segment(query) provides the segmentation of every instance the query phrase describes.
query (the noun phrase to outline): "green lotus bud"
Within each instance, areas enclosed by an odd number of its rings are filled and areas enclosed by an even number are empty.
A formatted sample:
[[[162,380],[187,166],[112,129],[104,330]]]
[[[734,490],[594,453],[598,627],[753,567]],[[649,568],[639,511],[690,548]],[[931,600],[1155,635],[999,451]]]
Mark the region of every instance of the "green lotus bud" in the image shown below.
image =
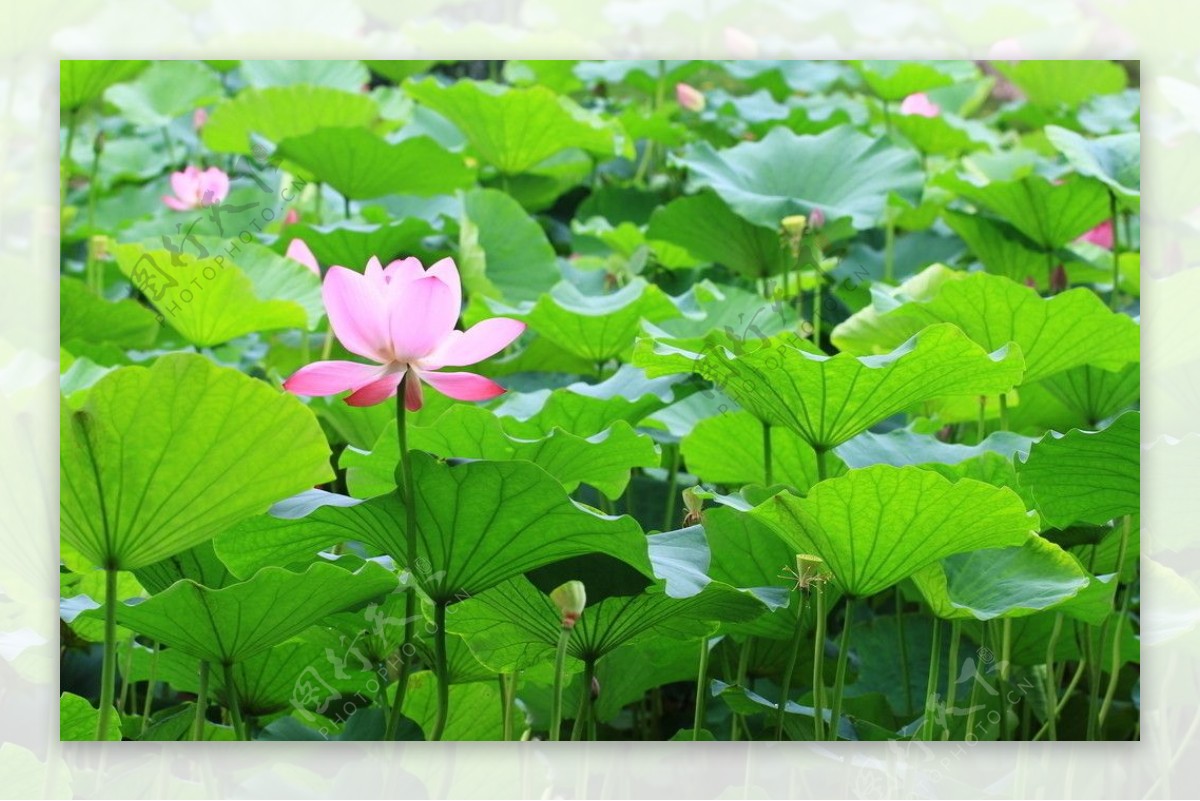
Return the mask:
[[[586,596],[585,587],[581,581],[573,580],[565,583],[554,590],[549,595],[562,614],[562,628],[571,629],[579,619],[586,604]]]
[[[807,222],[807,217],[804,215],[791,215],[786,217],[780,222],[783,229],[789,236],[797,239],[803,236]]]
[[[826,573],[824,560],[818,556],[810,554],[797,554],[795,558],[795,569],[786,569],[795,580],[797,589],[808,589],[812,584],[825,581],[828,577]]]

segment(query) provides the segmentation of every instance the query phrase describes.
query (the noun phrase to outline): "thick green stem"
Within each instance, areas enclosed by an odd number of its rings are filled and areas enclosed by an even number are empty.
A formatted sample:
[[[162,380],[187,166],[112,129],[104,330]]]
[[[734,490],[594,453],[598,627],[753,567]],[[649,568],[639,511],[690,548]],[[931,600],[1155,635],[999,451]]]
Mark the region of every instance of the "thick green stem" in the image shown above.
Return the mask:
[[[950,624],[950,636],[948,658],[947,696],[945,706],[948,716],[954,714],[957,696],[958,659],[961,637],[961,622],[957,619],[951,619]],[[941,739],[948,740],[950,735],[949,716],[947,720]]]
[[[347,196],[343,196],[344,202],[344,217],[347,221],[351,218],[352,214],[351,203],[351,199]]]
[[[841,713],[843,693],[850,641],[850,632],[852,628],[855,603],[854,597],[848,595],[844,612],[843,629],[841,634],[832,703],[829,736],[829,740],[837,741]]]
[[[1001,703],[1000,740],[1006,740],[1010,739],[1008,723],[1009,718],[1006,706],[1011,665],[1012,626],[1010,618],[1005,618],[1000,625],[1001,629],[1001,651],[998,680],[998,691],[1000,695]]]
[[[1078,665],[1075,673],[1053,711],[1053,717],[1056,719],[1062,712],[1064,708],[1077,686],[1088,666],[1086,660],[1082,660]],[[1049,719],[1032,739],[1034,741],[1041,739],[1050,729],[1050,723]]]
[[[558,741],[560,737],[562,714],[562,702],[563,680],[567,650],[572,632],[571,628],[563,627],[560,632],[556,653],[554,683],[549,734],[551,741]]]
[[[406,568],[408,573],[404,635],[403,643],[400,648],[400,663],[397,680],[397,688],[385,734],[385,740],[393,740],[399,728],[411,666],[411,659],[415,651],[415,620],[417,616],[416,582],[415,571],[417,560],[416,513],[410,453],[407,444],[407,426],[405,400],[410,373],[406,373],[398,388],[396,413],[399,451],[399,461],[397,465],[395,478],[405,504],[406,520],[405,530],[406,552]]]
[[[790,652],[782,679],[776,725],[776,741],[782,740],[783,731],[787,713],[786,709],[789,699],[792,679],[803,641],[805,594],[803,590],[797,589],[797,600],[796,618]]]
[[[764,421],[761,423],[762,429],[762,439],[764,459],[764,471],[765,485],[770,487],[773,483],[771,430],[768,422]]]
[[[814,446],[814,450],[816,458],[817,478],[818,482],[825,480],[828,476],[826,457],[827,451],[824,447],[818,447]]]
[[[322,212],[323,188],[321,182],[316,182],[315,187],[314,216],[315,216],[317,225],[321,225],[323,221],[322,218]]]
[[[192,740],[201,741],[205,740],[204,727],[206,719],[208,700],[209,661],[202,660],[199,665],[199,685],[197,695],[195,716],[193,725]]]
[[[677,443],[665,446],[670,449],[670,463],[669,467],[667,496],[663,527],[663,531],[672,530],[675,526],[675,509],[678,484],[678,472],[680,464],[680,448]]]
[[[595,660],[589,656],[585,661],[580,702],[571,737],[571,741],[579,741],[586,731],[590,739],[594,739],[594,727],[591,721],[592,713],[592,689],[595,673]]]
[[[935,616],[932,621],[933,631],[925,699],[922,739],[929,742],[934,739],[936,701],[937,686],[939,681],[941,638],[941,619]]]
[[[116,605],[118,601],[117,585],[118,571],[114,568],[106,568],[105,573],[105,604],[104,649],[102,657],[102,665],[99,714],[96,739],[100,741],[106,741],[112,715],[115,690],[116,672]]]
[[[894,587],[895,599],[895,615],[901,675],[905,700],[905,715],[913,713],[913,705],[911,679],[909,670],[908,649],[904,621],[902,592],[898,584]]]
[[[824,655],[824,645],[826,626],[826,617],[825,600],[822,583],[817,583],[814,588],[816,605],[815,616],[813,674],[814,741],[824,741],[824,673],[823,669]]]
[[[1055,621],[1048,641],[1046,655],[1046,689],[1047,705],[1049,712],[1046,723],[1049,731],[1051,740],[1057,740],[1057,690],[1058,680],[1055,665],[1056,648],[1060,637],[1063,623],[1063,615],[1059,612],[1055,617]]]
[[[750,655],[753,644],[753,638],[749,637],[740,647],[736,678],[736,683],[739,688],[747,688],[747,678]],[[749,728],[744,723],[744,716],[735,712],[732,717],[732,725],[731,740],[740,740],[740,730],[744,728],[749,740]]]
[[[240,709],[240,702],[234,678],[232,663],[224,663],[223,670],[226,699],[236,737],[239,741],[249,740]]]
[[[128,713],[132,710],[129,704],[129,698],[132,684],[130,677],[132,672],[135,642],[131,637],[129,645],[129,650],[127,658],[121,673],[121,688],[116,705],[116,708],[123,713]],[[132,708],[136,710],[136,700]]]
[[[512,741],[514,734],[514,719],[515,697],[520,677],[520,671],[515,671],[512,675],[501,674],[501,689],[503,708],[503,731],[504,741]]]
[[[1007,401],[1007,394],[1003,392],[999,394],[999,402],[1000,430],[1007,432],[1009,429],[1008,408]]]
[[[1117,311],[1119,299],[1120,265],[1120,251],[1119,224],[1116,194],[1110,190],[1109,194],[1110,206],[1110,216],[1112,224],[1112,261],[1113,265],[1112,288],[1110,299],[1110,310]]]
[[[977,430],[977,440],[981,443],[986,437],[986,418],[987,396],[981,394]]]
[[[144,734],[148,727],[150,717],[152,710],[153,697],[154,699],[159,651],[160,645],[156,640],[153,644],[153,648],[147,684],[146,695],[144,701],[141,732]]]
[[[1127,614],[1131,593],[1129,587],[1125,587],[1116,619],[1116,629],[1113,635],[1109,679],[1097,720],[1097,731],[1101,732],[1115,695],[1121,664],[1121,625]],[[1126,515],[1123,522],[1116,569],[1119,590],[1120,575],[1125,561],[1130,533],[1131,523],[1130,515]]]
[[[701,641],[700,655],[697,676],[696,696],[693,727],[693,741],[699,741],[699,732],[704,726],[705,722],[706,704],[708,692],[708,670],[710,651],[710,641],[704,637]]]
[[[449,693],[450,679],[447,661],[446,604],[442,602],[436,602],[435,608],[434,655],[435,663],[434,667],[437,681],[437,712],[431,737],[431,741],[440,741],[443,735],[448,717],[449,705]]]
[[[68,125],[66,147],[61,168],[60,187],[60,210],[66,207],[65,201],[73,164],[71,154],[78,124],[78,109],[72,109],[68,114]]]
[[[894,276],[895,223],[893,215],[890,208],[885,208],[885,242],[884,265],[884,281],[889,284],[893,282]]]

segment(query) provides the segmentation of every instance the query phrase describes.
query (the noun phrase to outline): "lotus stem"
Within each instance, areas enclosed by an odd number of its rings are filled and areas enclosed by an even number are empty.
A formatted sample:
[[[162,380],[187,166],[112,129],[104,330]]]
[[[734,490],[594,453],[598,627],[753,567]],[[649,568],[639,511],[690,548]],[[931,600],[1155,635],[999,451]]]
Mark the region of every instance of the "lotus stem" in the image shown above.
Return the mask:
[[[739,650],[736,679],[736,685],[742,689],[746,688],[749,663],[752,646],[754,641],[753,637],[748,637]],[[747,739],[751,739],[749,735],[749,728],[745,723],[744,716],[735,712],[732,717],[733,729],[731,733],[731,740],[740,740],[740,730],[745,728]]]
[[[664,446],[669,449],[670,455],[666,508],[662,531],[672,530],[675,526],[674,518],[678,483],[678,472],[680,464],[680,448],[677,443]]]
[[[948,673],[946,708],[952,715],[957,696],[958,659],[961,635],[961,622],[957,619],[950,619],[950,635],[948,661],[949,675]],[[942,740],[948,740],[950,735],[949,718],[942,733]]]
[[[192,740],[197,741],[205,740],[204,729],[207,713],[208,691],[208,682],[210,666],[208,660],[202,660],[199,665],[199,684],[196,702],[196,709],[193,727],[193,733]]]
[[[1047,647],[1046,658],[1046,670],[1047,674],[1046,685],[1047,706],[1049,712],[1045,724],[1048,728],[1051,740],[1057,740],[1057,688],[1058,680],[1055,668],[1056,651],[1063,623],[1063,617],[1062,613],[1057,613]]]
[[[1007,401],[1007,393],[1001,392],[999,395],[1000,430],[1007,432],[1009,429],[1008,406]]]
[[[151,714],[156,682],[158,660],[160,645],[157,641],[154,641],[146,692],[143,709],[141,733],[144,734],[148,727],[149,719]]]
[[[846,669],[850,640],[850,631],[852,627],[855,601],[853,596],[847,595],[835,677],[829,735],[829,740],[836,741],[838,736]]]
[[[826,614],[824,592],[822,583],[818,583],[814,586],[816,609],[814,640],[814,662],[812,683],[813,688],[814,726],[814,740],[819,742],[825,739],[824,726],[824,673],[823,669],[824,653],[824,645],[826,626]]]
[[[1110,215],[1112,226],[1112,254],[1113,272],[1112,279],[1113,283],[1110,299],[1110,310],[1117,311],[1119,301],[1120,264],[1119,266],[1120,250],[1119,224],[1116,193],[1109,189]]]
[[[438,601],[435,605],[435,620],[434,643],[435,673],[437,681],[437,712],[431,741],[441,741],[448,718],[449,704],[449,674],[447,662],[446,629],[445,623],[446,615],[446,604]]]
[[[998,687],[1002,704],[1000,728],[1001,732],[1001,739],[1005,740],[1009,739],[1008,715],[1003,706],[1007,699],[1007,692],[1011,660],[1012,629],[1011,618],[1005,618],[1001,624],[1001,659],[999,671]]]
[[[551,741],[559,741],[562,717],[562,701],[563,683],[567,650],[573,629],[564,626],[560,631],[555,660],[554,693],[552,699],[552,703],[549,736]]]
[[[99,705],[99,714],[96,739],[102,741],[106,740],[112,715],[115,690],[116,656],[116,605],[118,601],[117,581],[118,573],[115,567],[107,567],[105,571],[105,609],[104,644]]]
[[[1069,683],[1053,712],[1053,717],[1056,719],[1062,712],[1071,695],[1072,695],[1088,666],[1086,660],[1081,660],[1072,679]],[[1034,741],[1041,739],[1050,729],[1050,721],[1047,721],[1031,740]]]
[[[1131,594],[1127,586],[1124,591],[1116,620],[1116,629],[1113,636],[1109,679],[1097,720],[1097,730],[1101,731],[1114,698],[1120,670],[1121,642],[1121,625],[1127,614]],[[1126,515],[1123,522],[1116,567],[1118,588],[1127,550],[1131,524],[1130,516]]]
[[[986,437],[986,419],[987,395],[981,395],[977,428],[977,436],[978,442],[982,442]]]
[[[895,617],[902,679],[905,701],[905,714],[911,714],[913,710],[913,704],[911,682],[909,667],[907,642],[905,634],[902,593],[899,584],[894,587],[895,597]]]
[[[697,677],[696,697],[693,727],[693,741],[699,741],[699,731],[704,727],[708,689],[708,669],[710,653],[710,643],[707,637],[701,640],[700,656]]]
[[[924,709],[924,717],[922,729],[922,740],[927,741],[933,741],[934,731],[937,687],[939,682],[940,662],[941,630],[941,619],[935,616],[932,621],[933,630]]]
[[[571,741],[579,741],[583,736],[586,730],[589,739],[595,739],[594,726],[590,720],[593,714],[592,703],[592,687],[595,674],[595,658],[586,657],[580,702],[575,722],[572,731]]]
[[[787,713],[786,709],[789,698],[791,683],[803,640],[805,596],[804,591],[797,589],[798,604],[796,611],[796,618],[788,661],[782,679],[776,727],[776,740],[781,742]]]
[[[236,737],[240,741],[245,741],[249,739],[240,708],[240,702],[234,676],[232,663],[223,663],[223,672],[227,703]]]
[[[417,611],[415,569],[417,560],[416,513],[410,451],[407,442],[407,426],[405,396],[410,375],[406,374],[400,382],[396,398],[397,410],[396,414],[399,452],[399,460],[396,470],[396,483],[401,492],[406,514],[405,538],[406,542],[406,563],[409,585],[406,590],[406,604],[404,638],[400,650],[400,664],[397,679],[397,688],[385,733],[385,740],[393,740],[399,728],[411,667],[411,655],[415,653],[415,622]]]
[[[814,446],[814,450],[816,458],[817,478],[818,482],[823,481],[828,477],[826,458],[827,448]]]

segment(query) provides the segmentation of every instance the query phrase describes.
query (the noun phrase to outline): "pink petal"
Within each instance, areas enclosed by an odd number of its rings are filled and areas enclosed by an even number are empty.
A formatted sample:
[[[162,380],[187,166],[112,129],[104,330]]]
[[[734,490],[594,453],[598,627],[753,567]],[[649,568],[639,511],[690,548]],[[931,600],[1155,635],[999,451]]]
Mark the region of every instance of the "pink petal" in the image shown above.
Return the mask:
[[[387,281],[391,284],[406,283],[427,276],[419,259],[412,257],[402,259],[392,260],[383,271]]]
[[[327,396],[358,388],[375,380],[380,375],[380,367],[348,361],[335,360],[316,362],[302,367],[284,382],[283,387],[288,391],[298,395],[313,396]]]
[[[408,411],[418,411],[422,408],[423,402],[422,384],[414,370],[405,386],[405,406]]]
[[[193,166],[189,166],[182,171],[173,173],[170,178],[171,187],[176,196],[185,201],[198,197],[197,191],[200,181],[199,170]]]
[[[1113,245],[1113,229],[1111,220],[1106,220],[1088,231],[1080,237],[1081,240],[1089,242],[1103,248],[1112,249]]]
[[[425,361],[438,367],[447,366],[465,366],[479,362],[501,351],[519,337],[526,327],[525,323],[507,318],[491,318],[473,326],[465,332],[452,332]]]
[[[907,96],[901,104],[900,109],[901,113],[907,115],[917,115],[927,117],[938,117],[941,108],[934,103],[923,93],[915,93]]]
[[[317,260],[311,250],[303,240],[296,238],[291,241],[286,252],[286,256],[302,264],[307,267],[315,274],[319,277],[320,272]]]
[[[367,277],[340,266],[332,266],[326,275],[321,289],[328,319],[339,341],[351,352],[384,364],[391,361],[392,351],[388,325],[388,309],[385,296],[378,292]]]
[[[503,394],[506,390],[498,384],[482,376],[467,372],[422,372],[421,378],[443,394],[459,400],[470,401],[488,400]]]
[[[450,258],[445,258],[432,265],[425,274],[439,278],[452,289],[455,307],[462,307],[462,294],[460,276],[455,262]]]
[[[177,211],[185,211],[190,209],[193,207],[175,197],[163,195],[162,200],[166,206]]]
[[[396,360],[404,362],[414,362],[428,355],[454,328],[460,311],[459,300],[451,288],[439,278],[433,276],[419,279],[400,286],[388,299],[390,310],[391,343]]]
[[[200,176],[200,188],[205,204],[219,203],[228,196],[230,189],[230,180],[227,174],[216,167],[211,167]]]
[[[404,375],[404,371],[387,374],[376,380],[362,386],[344,400],[347,404],[353,406],[369,406],[378,404],[394,396],[397,392],[398,386]]]

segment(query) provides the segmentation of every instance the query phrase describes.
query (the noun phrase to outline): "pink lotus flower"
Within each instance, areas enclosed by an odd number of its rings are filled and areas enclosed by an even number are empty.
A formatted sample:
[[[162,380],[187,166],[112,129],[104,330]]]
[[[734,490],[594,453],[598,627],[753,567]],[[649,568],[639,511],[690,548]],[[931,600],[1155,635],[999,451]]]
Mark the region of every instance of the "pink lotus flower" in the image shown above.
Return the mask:
[[[425,271],[416,257],[393,261],[385,269],[374,256],[361,274],[337,265],[330,268],[323,282],[323,299],[332,330],[347,350],[377,363],[372,365],[348,361],[320,361],[301,368],[283,383],[285,389],[298,395],[326,396],[352,390],[345,403],[355,406],[376,405],[394,396],[407,373],[405,407],[413,412],[422,408],[422,381],[451,398],[468,401],[490,400],[506,391],[488,378],[467,372],[435,372],[443,367],[470,365],[494,355],[512,343],[525,329],[525,323],[505,318],[488,319],[463,332],[455,329],[462,302],[460,279],[455,263],[447,257]]]
[[[824,213],[820,208],[813,208],[810,213],[808,219],[808,227],[813,230],[819,230],[823,228],[826,220]]]
[[[206,109],[202,107],[197,107],[193,113],[193,124],[194,130],[198,133],[202,130],[208,119],[208,113]]]
[[[299,212],[294,208],[290,208],[287,212],[283,221],[284,225],[289,225],[298,223],[300,219]]]
[[[916,115],[926,117],[935,117],[939,116],[941,110],[938,106],[930,100],[926,94],[922,93],[915,93],[907,96],[901,104],[900,109],[901,114],[908,115]]]
[[[227,197],[230,189],[230,180],[227,174],[216,167],[211,167],[202,172],[196,166],[188,166],[184,171],[173,173],[170,180],[175,196],[162,196],[164,204],[177,211],[189,210],[219,203]]]
[[[310,249],[303,240],[296,238],[291,241],[286,252],[286,257],[294,260],[309,268],[313,273],[320,277],[320,271],[317,260]]]
[[[1112,249],[1113,245],[1113,226],[1111,218],[1099,224],[1079,237],[1079,241],[1086,241],[1107,249]]]
[[[676,95],[677,101],[681,107],[689,111],[695,112],[699,112],[703,111],[706,105],[706,100],[704,95],[698,90],[688,84],[680,82],[676,86]]]

